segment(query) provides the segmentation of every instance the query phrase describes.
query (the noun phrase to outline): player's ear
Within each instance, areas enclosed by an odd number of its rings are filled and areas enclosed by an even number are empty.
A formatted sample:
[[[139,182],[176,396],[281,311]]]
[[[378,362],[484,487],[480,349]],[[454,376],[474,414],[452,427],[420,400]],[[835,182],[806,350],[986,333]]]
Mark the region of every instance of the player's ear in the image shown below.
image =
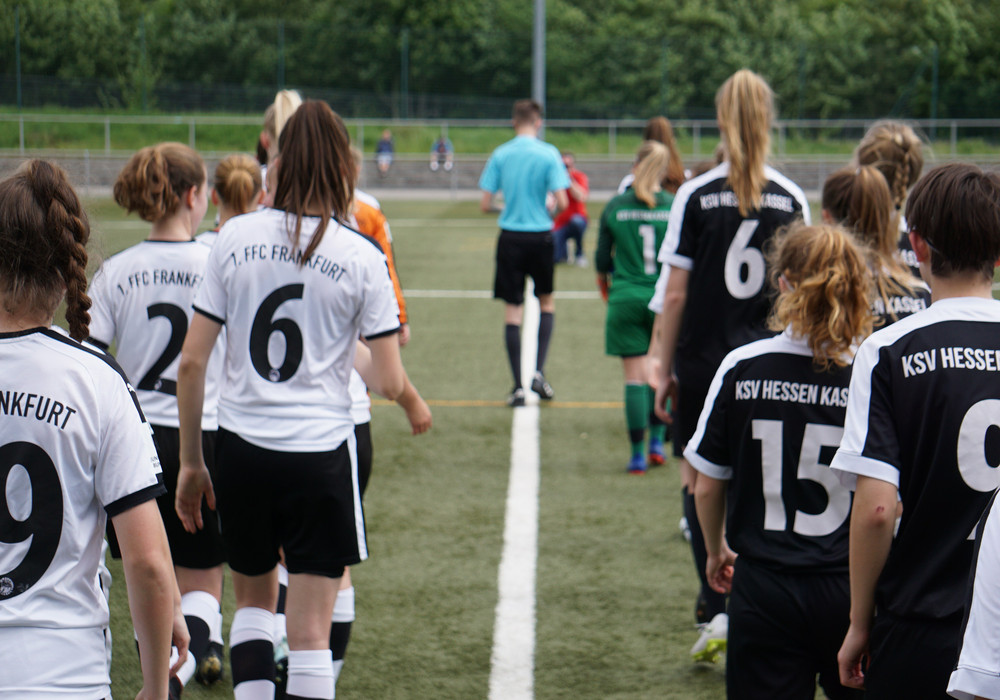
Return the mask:
[[[212,187],[211,194],[211,201],[214,207],[219,207],[219,198],[216,189]]]
[[[824,223],[832,225],[836,224],[833,216],[827,208],[823,208],[821,212],[821,216]]]
[[[917,258],[918,262],[923,263],[929,263],[930,259],[930,249],[926,241],[915,231],[911,229],[908,234],[911,246]]]

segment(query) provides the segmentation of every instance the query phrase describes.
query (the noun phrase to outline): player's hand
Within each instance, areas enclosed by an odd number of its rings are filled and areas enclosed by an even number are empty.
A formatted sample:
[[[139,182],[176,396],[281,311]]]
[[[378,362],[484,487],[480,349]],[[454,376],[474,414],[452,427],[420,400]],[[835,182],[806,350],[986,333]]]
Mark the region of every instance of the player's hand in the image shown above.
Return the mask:
[[[609,298],[609,281],[607,275],[599,274],[596,281],[602,298],[606,303]]]
[[[660,373],[661,361],[658,355],[647,354],[646,359],[646,382],[654,391],[658,388],[660,381]]]
[[[171,667],[169,673],[172,676],[177,674],[188,657],[190,640],[190,635],[181,606],[178,592],[176,595],[177,598],[173,607],[172,646],[176,648],[178,658]]]
[[[200,511],[203,495],[210,509],[214,510],[216,505],[213,486],[208,470],[203,461],[199,464],[187,464],[182,462],[179,469],[175,501],[175,509],[182,524],[186,531],[192,534],[203,527],[203,519]]]
[[[407,418],[410,422],[412,435],[418,435],[428,431],[432,426],[432,413],[427,403],[423,398],[418,396],[411,406],[405,409]]]
[[[672,401],[674,410],[677,410],[677,380],[670,372],[664,372],[661,367],[655,392],[654,411],[658,418],[668,424],[673,424],[673,418],[668,406],[668,400]]]
[[[733,566],[737,555],[728,547],[727,543],[723,541],[723,550],[716,554],[708,554],[706,569],[707,579],[710,587],[717,592],[726,594],[731,593],[733,573]]]
[[[398,335],[398,339],[400,347],[405,347],[410,340],[411,336],[410,328],[408,323],[405,323],[400,326],[400,329]]]
[[[870,657],[869,646],[869,630],[858,628],[853,622],[849,628],[837,657],[839,670],[840,682],[846,687],[864,689],[864,669]]]

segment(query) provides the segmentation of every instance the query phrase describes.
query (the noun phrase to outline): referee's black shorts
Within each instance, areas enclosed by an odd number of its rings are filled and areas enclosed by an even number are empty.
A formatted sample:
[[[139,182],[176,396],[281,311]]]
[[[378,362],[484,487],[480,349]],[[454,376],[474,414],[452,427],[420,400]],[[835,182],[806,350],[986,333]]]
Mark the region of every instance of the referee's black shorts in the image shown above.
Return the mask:
[[[926,698],[940,698],[944,700],[950,697],[946,691],[949,680],[958,659],[961,636],[962,614],[938,620],[906,620],[883,612],[876,615],[869,638],[870,662],[865,675],[866,699]]]
[[[728,700],[812,700],[816,694],[817,678],[828,699],[835,700],[865,697],[862,692],[845,688],[840,684],[836,657],[849,624],[849,582],[847,573],[796,573],[780,572],[740,556],[736,561],[732,591],[729,603],[729,629],[727,647],[726,683]]]
[[[336,578],[342,576],[345,566],[356,564],[368,556],[357,469],[357,455],[354,434],[334,450],[327,452],[279,452],[254,445],[220,427],[217,443],[215,494],[231,570],[248,576],[261,575],[273,569],[279,559],[279,547],[283,550],[287,570],[293,574],[310,574]]]
[[[534,292],[536,297],[552,293],[554,288],[554,245],[551,232],[520,232],[501,230],[499,235],[496,254],[494,297],[513,305],[523,305],[526,277],[530,276],[534,282]]]

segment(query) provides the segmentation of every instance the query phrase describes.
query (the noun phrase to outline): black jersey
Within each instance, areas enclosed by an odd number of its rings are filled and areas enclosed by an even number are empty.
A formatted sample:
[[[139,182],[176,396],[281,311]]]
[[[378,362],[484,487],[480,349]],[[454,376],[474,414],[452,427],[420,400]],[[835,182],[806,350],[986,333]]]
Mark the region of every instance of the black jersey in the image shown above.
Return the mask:
[[[690,271],[686,302],[676,352],[678,377],[684,382],[684,375],[711,376],[726,353],[751,341],[772,335],[766,328],[766,319],[770,309],[763,247],[776,231],[799,217],[810,223],[809,206],[801,188],[770,167],[764,169],[768,181],[763,190],[761,208],[744,218],[739,211],[737,198],[728,182],[729,163],[723,164],[683,184],[675,197],[664,244],[665,260],[672,266]]]
[[[929,307],[931,303],[931,292],[928,286],[919,277],[913,279],[913,289],[909,292],[888,294],[884,300],[880,294],[876,293],[871,305],[872,313],[875,317],[874,329],[879,329],[889,325],[899,320]]]
[[[991,495],[1000,483],[997,466],[1000,456],[1000,302],[973,297],[936,301],[930,308],[878,331],[863,343],[855,359],[844,437],[832,465],[850,486],[858,474],[896,484],[903,507],[902,518],[876,589],[876,607],[902,619],[937,619],[961,613],[973,552],[974,529]]]
[[[730,480],[727,496],[727,542],[739,555],[777,570],[846,572],[848,563],[848,518],[852,497],[828,466],[843,432],[851,367],[818,370],[806,341],[787,332],[733,350],[722,362],[711,385],[696,431],[683,454],[695,469],[715,479]]]

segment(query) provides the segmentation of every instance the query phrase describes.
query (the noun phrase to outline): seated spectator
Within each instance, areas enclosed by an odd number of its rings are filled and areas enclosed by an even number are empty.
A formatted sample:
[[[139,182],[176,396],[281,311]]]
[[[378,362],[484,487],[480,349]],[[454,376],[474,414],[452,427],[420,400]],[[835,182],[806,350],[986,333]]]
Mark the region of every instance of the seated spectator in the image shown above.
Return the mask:
[[[381,137],[376,146],[375,151],[375,156],[378,173],[380,177],[386,177],[394,159],[394,141],[390,130],[386,129],[382,133]]]
[[[569,261],[568,239],[575,241],[575,262],[580,267],[585,267],[588,262],[583,250],[583,237],[587,227],[588,219],[585,203],[589,195],[589,181],[586,175],[575,168],[575,158],[572,153],[562,152],[562,159],[570,178],[571,185],[567,190],[569,205],[558,213],[554,221],[553,228],[554,258],[556,263]]]
[[[454,150],[451,142],[447,137],[442,134],[435,142],[432,146],[430,157],[430,169],[435,172],[442,168],[446,171],[451,171],[453,167],[453,162]]]

